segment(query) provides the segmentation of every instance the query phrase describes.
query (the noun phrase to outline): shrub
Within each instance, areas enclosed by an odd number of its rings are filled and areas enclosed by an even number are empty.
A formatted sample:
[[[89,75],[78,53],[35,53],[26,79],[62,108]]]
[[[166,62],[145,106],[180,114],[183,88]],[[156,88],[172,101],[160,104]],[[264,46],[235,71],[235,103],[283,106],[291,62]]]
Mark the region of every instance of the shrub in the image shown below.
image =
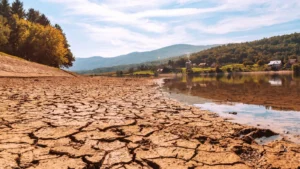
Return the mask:
[[[244,66],[248,66],[249,65],[250,66],[255,64],[251,61],[244,61],[243,64]]]
[[[118,77],[122,77],[123,75],[123,71],[116,71],[117,78]]]
[[[170,73],[171,71],[172,70],[168,67],[164,67],[162,73]]]
[[[218,65],[216,68],[216,73],[222,73],[223,72]]]
[[[256,63],[260,66],[263,66],[264,64],[265,63],[261,60],[260,60]]]

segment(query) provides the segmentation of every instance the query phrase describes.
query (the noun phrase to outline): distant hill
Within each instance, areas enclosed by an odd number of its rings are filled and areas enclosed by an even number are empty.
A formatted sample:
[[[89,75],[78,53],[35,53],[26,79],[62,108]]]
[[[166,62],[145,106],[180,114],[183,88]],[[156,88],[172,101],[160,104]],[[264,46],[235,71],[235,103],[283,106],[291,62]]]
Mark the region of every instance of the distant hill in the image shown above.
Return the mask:
[[[54,76],[67,77],[71,77],[75,75],[57,68],[55,68],[48,66],[32,62],[27,61],[23,59],[3,53],[0,52],[0,77],[50,77]]]
[[[238,63],[251,64],[259,63],[260,64],[266,64],[270,62],[268,61],[275,60],[281,60],[284,64],[288,62],[289,59],[294,59],[299,58],[300,54],[300,33],[294,33],[288,35],[276,36],[250,42],[230,44],[215,47],[210,49],[195,53],[191,55],[191,61],[194,63],[200,63],[205,62],[209,64],[215,63],[224,64]],[[184,62],[182,62],[181,66],[184,66]],[[180,63],[180,60],[176,61]]]
[[[217,46],[217,45],[200,46],[196,46],[184,44],[178,44],[151,51],[143,52],[135,52],[125,55],[123,55],[111,58],[106,58],[97,56],[88,58],[76,58],[76,60],[73,64],[73,66],[68,70],[75,71],[90,70],[98,68],[109,67],[117,66],[120,65],[137,64],[147,62],[155,61],[161,59],[166,59],[171,57],[183,55],[189,53],[193,53],[197,52]]]

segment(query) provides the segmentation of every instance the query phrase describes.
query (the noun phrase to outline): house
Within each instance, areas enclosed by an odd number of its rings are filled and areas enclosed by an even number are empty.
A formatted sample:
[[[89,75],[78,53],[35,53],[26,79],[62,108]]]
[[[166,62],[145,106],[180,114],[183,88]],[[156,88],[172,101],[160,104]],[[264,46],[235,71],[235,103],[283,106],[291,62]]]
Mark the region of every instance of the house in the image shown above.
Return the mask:
[[[267,65],[269,66],[273,69],[278,69],[276,70],[281,69],[282,65],[282,64],[281,60],[275,60],[273,61],[269,61],[271,62]]]
[[[202,67],[206,67],[208,65],[205,63],[201,63],[197,66]]]

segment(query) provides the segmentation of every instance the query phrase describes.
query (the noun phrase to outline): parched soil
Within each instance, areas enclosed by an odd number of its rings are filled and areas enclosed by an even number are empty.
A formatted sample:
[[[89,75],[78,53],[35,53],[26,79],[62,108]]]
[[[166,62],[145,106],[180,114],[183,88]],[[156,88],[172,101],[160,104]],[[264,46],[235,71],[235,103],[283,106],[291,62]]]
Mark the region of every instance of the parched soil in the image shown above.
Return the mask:
[[[263,146],[256,143],[253,139],[265,136],[268,137],[274,135],[273,131],[254,128],[228,122],[215,114],[182,104],[164,97],[160,88],[154,81],[145,79],[128,79],[106,78],[31,78],[22,79],[4,78],[0,79],[0,168],[57,169],[94,169],[101,168],[124,169],[210,169],[284,168],[300,169],[300,145],[294,144],[287,141],[276,141]]]
[[[12,56],[5,55],[0,52],[0,77],[51,77],[55,76],[66,77],[72,77],[73,75],[60,69],[47,66],[36,63],[30,62],[23,59]]]

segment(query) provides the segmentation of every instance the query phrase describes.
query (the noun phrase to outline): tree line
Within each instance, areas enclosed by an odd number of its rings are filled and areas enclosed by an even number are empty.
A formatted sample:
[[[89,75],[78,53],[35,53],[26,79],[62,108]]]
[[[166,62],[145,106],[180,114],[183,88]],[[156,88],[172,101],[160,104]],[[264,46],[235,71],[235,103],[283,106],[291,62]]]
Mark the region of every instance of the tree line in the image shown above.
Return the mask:
[[[27,60],[47,65],[54,67],[70,67],[75,59],[71,51],[65,34],[59,24],[52,25],[48,17],[37,10],[31,8],[27,11],[24,11],[23,4],[20,0],[16,0],[11,4],[6,0],[0,0],[0,51],[23,58]]]
[[[277,36],[251,42],[231,44],[224,45],[212,48],[207,50],[192,54],[190,58],[193,63],[206,63],[209,65],[215,63],[219,65],[223,65],[235,63],[242,63],[246,65],[257,64],[261,65],[269,63],[269,61],[274,60],[280,60],[284,63],[287,63],[289,59],[293,59],[300,56],[300,33],[295,33],[287,35]],[[174,63],[179,66],[184,67],[187,58],[181,58]]]

